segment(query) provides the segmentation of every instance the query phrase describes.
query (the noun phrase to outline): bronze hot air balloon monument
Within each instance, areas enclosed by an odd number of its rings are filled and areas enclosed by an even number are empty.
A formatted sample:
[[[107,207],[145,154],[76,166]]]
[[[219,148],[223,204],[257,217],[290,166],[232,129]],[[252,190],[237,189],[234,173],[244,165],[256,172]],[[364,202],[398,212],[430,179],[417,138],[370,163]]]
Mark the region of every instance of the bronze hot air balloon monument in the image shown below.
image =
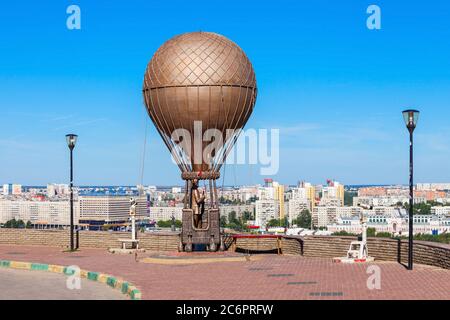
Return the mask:
[[[241,48],[236,44],[222,35],[208,32],[193,32],[175,36],[163,44],[156,52],[148,64],[144,77],[143,94],[146,107],[150,117],[181,171],[181,177],[185,182],[185,193],[180,246],[181,251],[192,251],[195,244],[205,244],[209,251],[215,251],[219,248],[223,249],[223,241],[220,231],[219,201],[216,182],[220,175],[220,170],[228,154],[235,143],[240,132],[251,115],[256,101],[257,91],[255,74],[251,63]],[[206,187],[201,188],[201,180]]]

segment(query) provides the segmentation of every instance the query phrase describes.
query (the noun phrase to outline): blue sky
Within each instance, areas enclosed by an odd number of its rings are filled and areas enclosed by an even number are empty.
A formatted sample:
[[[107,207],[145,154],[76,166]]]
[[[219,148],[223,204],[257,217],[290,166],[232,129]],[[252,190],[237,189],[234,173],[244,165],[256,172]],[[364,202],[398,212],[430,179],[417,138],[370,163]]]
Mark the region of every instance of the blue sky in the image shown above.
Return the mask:
[[[346,184],[408,183],[408,138],[400,112],[407,107],[415,107],[423,111],[416,133],[416,182],[450,182],[449,158],[450,154],[450,5],[449,1],[284,1],[89,1],[73,0],[69,1],[24,1],[2,4],[0,17],[0,183],[15,182],[28,185],[67,181],[68,152],[63,135],[73,131],[80,136],[75,152],[76,183],[82,185],[139,184],[146,121],[148,128],[144,183],[162,185],[179,183],[179,173],[144,110],[141,94],[143,75],[147,62],[162,43],[177,34],[200,30],[221,33],[240,45],[252,61],[257,77],[259,94],[255,109],[247,128],[280,128],[280,170],[274,178],[285,184],[295,184],[299,179],[319,183],[332,177]],[[257,183],[262,180],[257,166],[234,165],[226,167],[225,184]],[[66,7],[75,3],[81,7],[81,30],[67,30],[66,25]],[[368,30],[366,9],[371,3],[381,7],[381,30]]]

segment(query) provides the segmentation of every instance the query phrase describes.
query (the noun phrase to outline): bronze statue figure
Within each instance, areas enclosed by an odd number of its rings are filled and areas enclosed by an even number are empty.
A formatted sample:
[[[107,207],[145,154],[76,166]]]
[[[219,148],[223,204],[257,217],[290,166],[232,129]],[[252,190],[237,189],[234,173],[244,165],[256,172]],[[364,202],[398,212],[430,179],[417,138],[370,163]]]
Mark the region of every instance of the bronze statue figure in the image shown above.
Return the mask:
[[[193,209],[193,221],[195,228],[200,229],[202,228],[202,218],[204,213],[205,207],[205,198],[206,200],[205,192],[203,189],[201,193],[200,192],[197,179],[192,180],[191,195],[191,209]]]

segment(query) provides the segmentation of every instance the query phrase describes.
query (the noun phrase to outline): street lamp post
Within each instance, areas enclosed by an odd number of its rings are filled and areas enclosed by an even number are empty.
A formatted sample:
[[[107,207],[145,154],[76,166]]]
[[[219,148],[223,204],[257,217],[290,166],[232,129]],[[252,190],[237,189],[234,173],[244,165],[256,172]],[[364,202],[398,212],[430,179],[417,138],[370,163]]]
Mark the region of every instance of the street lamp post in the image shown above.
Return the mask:
[[[172,232],[176,231],[175,220],[175,218],[173,214],[172,213],[171,220],[171,231],[174,231]]]
[[[75,146],[77,139],[78,136],[74,134],[67,134],[66,137],[67,143],[70,150],[70,250],[74,252],[74,239],[73,235],[74,231],[74,223],[73,218],[74,214],[73,205],[73,150]]]
[[[416,128],[420,112],[417,110],[409,109],[403,111],[403,115],[405,123],[410,135],[410,177],[409,186],[410,192],[409,215],[409,230],[408,261],[408,270],[413,270],[413,214],[414,196],[413,175],[414,171],[413,166],[413,133],[415,128]]]

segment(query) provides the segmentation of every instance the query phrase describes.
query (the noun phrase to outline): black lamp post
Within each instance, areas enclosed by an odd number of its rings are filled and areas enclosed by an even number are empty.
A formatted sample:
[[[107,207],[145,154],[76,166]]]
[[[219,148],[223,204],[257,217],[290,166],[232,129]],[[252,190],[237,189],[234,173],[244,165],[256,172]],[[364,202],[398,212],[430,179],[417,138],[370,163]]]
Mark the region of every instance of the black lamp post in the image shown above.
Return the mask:
[[[173,214],[172,213],[171,220],[171,231],[175,231],[176,229],[175,222],[175,218]]]
[[[413,212],[414,200],[413,171],[413,133],[415,128],[416,128],[420,112],[417,110],[409,109],[404,111],[403,110],[403,115],[405,123],[410,135],[410,181],[409,185],[410,193],[409,216],[409,237],[408,266],[408,270],[413,270]]]
[[[74,134],[67,134],[66,137],[67,143],[70,150],[70,250],[74,252],[74,239],[73,235],[74,231],[74,224],[73,217],[74,213],[73,206],[73,150],[75,146],[77,139],[78,136]]]

